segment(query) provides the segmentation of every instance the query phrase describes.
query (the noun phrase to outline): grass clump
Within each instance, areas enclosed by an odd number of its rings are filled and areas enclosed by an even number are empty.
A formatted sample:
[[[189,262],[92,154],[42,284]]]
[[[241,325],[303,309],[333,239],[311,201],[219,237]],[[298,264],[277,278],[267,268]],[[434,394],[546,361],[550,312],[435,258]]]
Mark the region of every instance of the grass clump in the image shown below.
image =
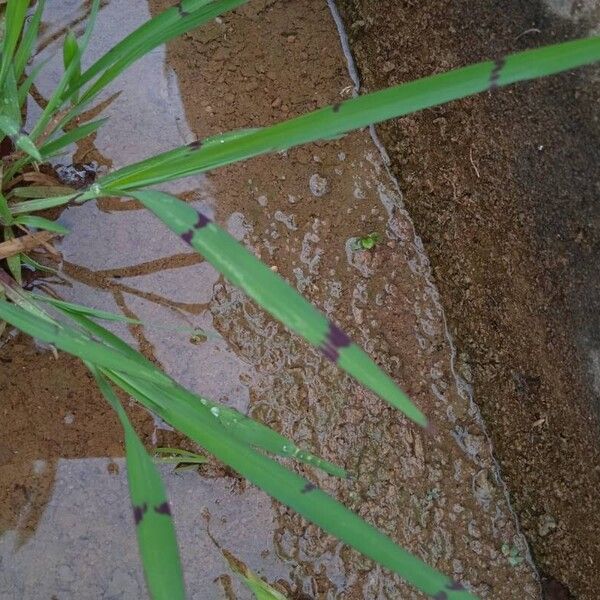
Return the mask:
[[[170,506],[154,461],[141,443],[120,402],[116,389],[124,392],[266,492],[349,545],[398,574],[428,596],[456,600],[476,597],[464,586],[453,581],[402,548],[310,482],[274,458],[283,457],[340,478],[349,477],[344,468],[312,454],[270,428],[230,408],[189,392],[95,320],[109,318],[106,313],[63,302],[49,302],[21,288],[23,265],[38,266],[30,250],[68,232],[40,211],[110,196],[134,197],[231,281],[277,319],[415,423],[426,428],[429,420],[398,386],[344,332],[204,214],[175,197],[148,187],[312,141],[335,138],[357,128],[509,84],[571,69],[600,59],[600,38],[591,38],[540,48],[438,74],[340,103],[268,127],[226,133],[186,145],[118,169],[79,189],[60,184],[46,165],[50,159],[102,127],[104,120],[87,121],[88,110],[102,90],[134,62],[161,44],[243,4],[245,0],[184,0],[138,28],[85,70],[81,66],[101,3],[92,0],[85,30],[81,38],[68,33],[63,44],[63,74],[30,132],[24,130],[24,106],[43,64],[32,64],[45,1],[39,0],[26,20],[30,8],[28,0],[8,0],[4,3],[2,53],[0,64],[0,131],[2,154],[0,206],[1,254],[6,269],[0,269],[0,319],[29,334],[82,359],[92,372],[104,397],[117,413],[125,433],[129,485],[140,551],[149,590],[154,599],[184,599],[185,591]],[[206,460],[204,456],[175,449],[158,449],[161,460],[196,468]],[[261,587],[263,582],[250,572],[237,569],[248,585],[265,596],[277,598],[278,592]],[[381,238],[374,232],[357,240],[365,251],[374,248]]]

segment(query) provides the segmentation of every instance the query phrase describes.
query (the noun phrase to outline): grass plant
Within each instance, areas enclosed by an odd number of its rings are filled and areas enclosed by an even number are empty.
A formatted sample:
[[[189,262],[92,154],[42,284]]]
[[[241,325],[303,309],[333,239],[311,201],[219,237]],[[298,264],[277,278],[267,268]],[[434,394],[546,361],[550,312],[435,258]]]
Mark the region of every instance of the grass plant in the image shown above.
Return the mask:
[[[320,458],[270,428],[230,408],[187,391],[130,346],[96,322],[113,316],[69,303],[44,299],[21,288],[22,265],[37,266],[29,251],[43,233],[47,244],[53,236],[69,234],[63,226],[36,212],[113,196],[133,197],[276,319],[321,351],[323,355],[421,427],[428,427],[427,417],[360,347],[289,285],[214,222],[182,200],[148,187],[314,141],[337,138],[352,130],[475,94],[585,65],[600,59],[600,38],[593,37],[530,50],[435,75],[342,102],[268,127],[230,132],[189,144],[107,173],[84,189],[76,190],[63,185],[50,175],[41,176],[40,166],[99,129],[105,119],[86,122],[85,117],[98,95],[134,62],[163,43],[244,4],[246,0],[184,0],[139,27],[90,66],[82,70],[83,59],[100,6],[100,0],[92,0],[84,32],[79,38],[67,32],[63,45],[63,73],[32,129],[23,129],[26,99],[45,64],[34,60],[45,0],[31,7],[28,0],[3,1],[3,32],[0,66],[0,136],[3,148],[0,199],[1,254],[6,268],[0,271],[0,320],[85,361],[104,396],[118,416],[124,430],[129,485],[141,557],[150,593],[154,599],[177,600],[186,596],[170,507],[159,473],[127,417],[116,390],[131,397],[273,497],[401,577],[432,598],[463,599],[475,597],[470,590],[421,561],[276,458],[297,462],[335,477],[347,478],[345,469]],[[173,462],[197,465],[205,459],[201,456],[168,449]],[[251,572],[239,572],[249,586],[262,586]],[[369,236],[365,248],[378,242]]]

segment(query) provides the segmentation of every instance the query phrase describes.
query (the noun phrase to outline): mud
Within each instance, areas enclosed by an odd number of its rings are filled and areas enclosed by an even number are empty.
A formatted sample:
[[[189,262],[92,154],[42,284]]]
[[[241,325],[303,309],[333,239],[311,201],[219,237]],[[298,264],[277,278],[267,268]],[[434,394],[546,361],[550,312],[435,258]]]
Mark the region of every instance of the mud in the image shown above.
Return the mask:
[[[405,202],[430,259],[459,354],[458,369],[470,384],[487,425],[519,518],[538,564],[546,577],[547,598],[564,597],[596,598],[600,580],[600,556],[597,541],[599,490],[598,383],[600,206],[598,202],[598,102],[600,91],[597,68],[591,68],[469,99],[377,127],[392,160],[391,168],[399,179]],[[584,35],[598,26],[599,6],[593,2],[507,2],[500,11],[494,2],[423,3],[358,0],[343,0],[344,18],[366,91],[514,51]]]
[[[140,318],[147,326],[114,329],[189,388],[249,413],[356,475],[351,484],[299,469],[423,559],[471,586],[483,598],[539,598],[539,582],[495,464],[478,409],[455,369],[456,358],[426,254],[403,204],[400,192],[367,130],[342,139],[254,160],[178,184],[170,190],[211,212],[215,218],[354,336],[433,419],[438,433],[426,436],[273,321],[135,204],[112,199],[65,210],[60,219],[73,230],[60,247],[63,259],[60,278],[37,282],[64,298]],[[42,593],[59,597],[138,598],[144,595],[126,489],[120,432],[80,366],[16,337],[1,348],[0,375],[4,415],[12,415],[3,451],[0,593],[35,599]],[[97,161],[104,168],[113,168],[169,147],[236,128],[265,125],[350,96],[353,85],[326,2],[255,0],[244,8],[184,37],[146,58],[108,93],[124,90],[108,109],[112,119],[91,145],[75,149],[75,162]],[[181,476],[165,471],[181,545],[188,589],[191,598],[249,597],[232,575],[206,533],[207,519],[218,542],[292,598],[419,598],[418,593],[213,463],[208,468]],[[112,0],[102,9],[93,55],[148,16],[147,2]],[[129,406],[146,445],[185,445],[173,431]],[[77,2],[57,6],[48,33],[78,12]],[[378,231],[383,239],[372,251],[355,250],[356,237]],[[54,60],[40,92],[46,94],[59,66]],[[170,6],[169,1],[151,0],[151,12]],[[210,333],[206,341],[189,334],[196,327]]]

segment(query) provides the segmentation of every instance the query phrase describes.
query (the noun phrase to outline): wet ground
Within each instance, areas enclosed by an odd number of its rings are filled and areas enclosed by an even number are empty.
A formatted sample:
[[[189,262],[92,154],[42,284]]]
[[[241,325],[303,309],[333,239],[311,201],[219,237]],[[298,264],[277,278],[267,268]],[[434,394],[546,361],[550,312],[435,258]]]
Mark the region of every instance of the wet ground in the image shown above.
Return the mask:
[[[169,189],[213,212],[216,219],[354,335],[435,421],[437,436],[424,435],[270,319],[144,211],[116,199],[65,210],[60,219],[73,230],[61,245],[63,278],[44,283],[63,298],[141,318],[147,326],[115,329],[186,386],[244,411],[355,473],[356,482],[341,484],[324,476],[318,483],[430,563],[471,585],[483,598],[538,598],[539,583],[495,465],[479,412],[455,366],[469,379],[464,360],[456,360],[427,256],[404,207],[400,192],[367,130],[338,140],[259,159],[183,182]],[[18,337],[0,348],[0,388],[5,429],[0,448],[0,595],[23,598],[140,598],[145,594],[127,497],[121,435],[115,420],[77,361],[54,355]],[[124,90],[108,110],[111,120],[92,145],[78,148],[74,158],[112,168],[173,146],[238,127],[265,125],[352,95],[354,87],[326,1],[257,1],[151,54],[113,88]],[[197,473],[164,474],[172,499],[190,598],[248,598],[206,533],[207,523],[218,542],[293,598],[418,598],[413,591],[214,463]],[[110,0],[101,11],[93,55],[170,2]],[[130,409],[147,445],[186,444],[140,409]],[[77,1],[51,6],[49,34],[81,11]],[[352,241],[376,230],[383,239],[372,251],[356,251]],[[58,63],[52,61],[41,92],[47,93]],[[206,341],[189,335],[192,327],[202,327],[211,335]]]
[[[452,104],[382,125],[378,130],[388,150],[408,208],[428,253],[458,351],[457,368],[473,387],[519,517],[542,573],[564,583],[574,598],[596,598],[600,580],[598,535],[600,491],[598,416],[600,396],[598,363],[600,284],[598,273],[600,238],[598,101],[600,97],[598,70],[593,67]],[[598,27],[600,8],[597,2],[506,2],[500,11],[494,2],[421,3],[359,0],[344,0],[344,15],[363,82],[370,90],[518,50],[584,35]],[[559,585],[548,581],[548,598],[565,597],[551,594]]]

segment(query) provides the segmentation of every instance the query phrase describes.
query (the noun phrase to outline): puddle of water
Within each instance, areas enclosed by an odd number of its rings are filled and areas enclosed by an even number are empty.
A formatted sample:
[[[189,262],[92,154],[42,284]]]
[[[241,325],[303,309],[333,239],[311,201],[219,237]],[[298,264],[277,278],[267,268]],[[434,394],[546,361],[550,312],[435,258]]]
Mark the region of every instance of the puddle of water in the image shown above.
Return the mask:
[[[398,192],[366,130],[341,140],[266,157],[168,188],[213,209],[221,222],[318,305],[335,316],[432,417],[440,433],[434,439],[423,434],[270,319],[146,213],[115,202],[92,203],[64,211],[61,220],[73,230],[60,246],[67,285],[53,288],[66,299],[126,314],[173,329],[113,327],[140,347],[185,386],[247,412],[357,475],[352,485],[316,474],[317,483],[433,565],[474,585],[482,597],[536,597],[536,577],[527,563],[511,568],[500,549],[506,543],[526,552],[501,486],[485,434],[471,404],[457,388],[442,310],[430,279],[429,266]],[[261,1],[252,3],[222,20],[173,44],[169,68],[162,48],[144,59],[113,87],[124,91],[108,110],[111,120],[96,138],[96,148],[114,167],[188,141],[194,134],[200,137],[243,126],[265,123],[342,98],[349,86],[328,5]],[[315,598],[416,598],[407,586],[249,486],[241,489],[224,474],[212,479],[191,473],[181,476],[165,473],[180,539],[189,593],[192,598],[224,598],[220,577],[229,573],[205,532],[204,507],[211,515],[211,531],[221,544],[270,580],[283,580],[292,589]],[[109,451],[90,452],[80,443],[80,456],[57,459],[35,533],[17,548],[14,527],[0,537],[3,570],[0,592],[31,599],[50,592],[71,597],[144,597],[121,459],[115,459],[119,474],[107,472]],[[145,1],[113,0],[101,10],[91,58],[150,15]],[[376,230],[384,240],[371,252],[345,248],[345,241]],[[60,24],[78,12],[77,4],[50,7],[50,22]],[[196,327],[219,334],[195,345],[180,327]],[[58,57],[48,69],[46,84],[58,75]],[[320,64],[318,72],[307,71],[306,64]],[[153,0],[152,11],[168,6]],[[236,598],[248,596],[235,584]],[[22,461],[29,474],[33,461]]]

